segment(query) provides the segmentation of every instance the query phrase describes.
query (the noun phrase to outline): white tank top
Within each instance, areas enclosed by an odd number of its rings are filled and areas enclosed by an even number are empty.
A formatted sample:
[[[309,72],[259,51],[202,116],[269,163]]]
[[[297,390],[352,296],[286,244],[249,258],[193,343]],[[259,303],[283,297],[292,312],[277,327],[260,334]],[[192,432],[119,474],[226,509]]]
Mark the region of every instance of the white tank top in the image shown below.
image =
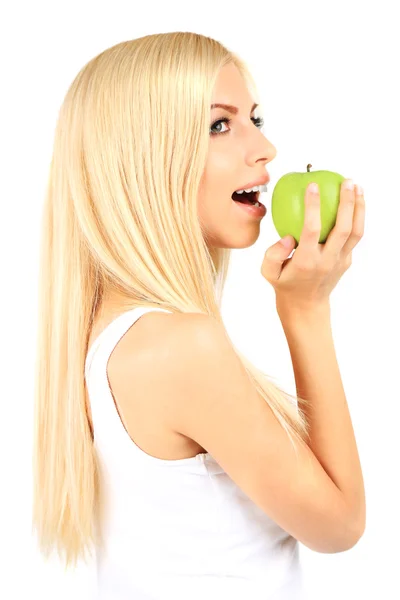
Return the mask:
[[[236,484],[209,453],[200,453],[193,457],[175,460],[166,460],[151,456],[138,447],[128,434],[117,412],[110,389],[106,369],[111,354],[122,337],[143,314],[151,311],[172,312],[163,309],[139,307],[121,314],[108,325],[93,343],[87,354],[85,372],[94,430],[94,445],[100,469],[100,502],[96,512],[96,530],[102,533],[104,546],[96,545],[96,569],[97,585],[94,600],[304,600],[298,542],[264,513]]]

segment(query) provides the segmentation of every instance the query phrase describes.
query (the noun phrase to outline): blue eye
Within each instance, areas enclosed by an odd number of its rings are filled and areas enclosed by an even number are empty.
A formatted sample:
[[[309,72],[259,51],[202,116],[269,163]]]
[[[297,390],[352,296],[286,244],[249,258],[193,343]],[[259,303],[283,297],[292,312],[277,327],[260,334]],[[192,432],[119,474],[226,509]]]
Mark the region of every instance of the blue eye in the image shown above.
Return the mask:
[[[210,134],[213,135],[221,135],[229,132],[230,130],[219,132],[212,132],[211,130],[218,124],[223,122],[227,124],[231,123],[232,119],[226,117],[226,118],[221,119],[214,122],[210,129]],[[264,123],[264,119],[261,117],[256,117],[258,118],[253,117],[251,120],[253,121],[255,125],[261,129],[263,127]]]

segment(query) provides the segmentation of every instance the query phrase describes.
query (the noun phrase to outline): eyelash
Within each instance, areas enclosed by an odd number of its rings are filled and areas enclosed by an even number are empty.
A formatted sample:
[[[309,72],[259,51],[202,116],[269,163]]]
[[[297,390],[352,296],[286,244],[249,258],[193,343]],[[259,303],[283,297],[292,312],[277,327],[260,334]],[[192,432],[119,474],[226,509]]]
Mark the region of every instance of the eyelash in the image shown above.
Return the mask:
[[[263,127],[264,123],[264,119],[261,117],[256,117],[258,118],[253,117],[252,119],[255,123],[255,125],[261,129]],[[218,123],[219,123],[223,122],[227,124],[231,123],[232,119],[225,117],[225,118],[215,121],[211,127],[212,130]],[[222,135],[229,132],[231,130],[226,130],[228,131],[216,132],[212,132],[209,134],[213,136],[216,135]]]

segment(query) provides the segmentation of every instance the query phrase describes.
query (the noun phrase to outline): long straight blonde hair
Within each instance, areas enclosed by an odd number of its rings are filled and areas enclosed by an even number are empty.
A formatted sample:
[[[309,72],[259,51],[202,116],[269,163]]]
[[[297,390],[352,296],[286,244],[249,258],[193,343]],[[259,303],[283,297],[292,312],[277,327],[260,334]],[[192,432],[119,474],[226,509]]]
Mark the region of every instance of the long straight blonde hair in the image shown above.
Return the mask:
[[[231,252],[230,248],[208,250],[197,213],[197,196],[209,148],[210,107],[213,91],[220,69],[230,63],[234,63],[255,95],[256,87],[245,63],[214,39],[190,32],[172,32],[151,35],[117,44],[90,60],[80,71],[69,88],[58,115],[42,220],[34,401],[33,494],[33,531],[37,533],[39,550],[47,560],[54,550],[65,562],[66,568],[91,555],[96,539],[94,518],[99,489],[98,468],[90,419],[84,369],[90,331],[97,310],[105,294],[113,290],[127,297],[127,307],[157,307],[181,313],[202,313],[212,316],[223,325],[220,308]],[[288,394],[270,381],[231,342],[252,383],[271,408],[295,447],[308,438],[308,425],[300,406],[306,399]]]

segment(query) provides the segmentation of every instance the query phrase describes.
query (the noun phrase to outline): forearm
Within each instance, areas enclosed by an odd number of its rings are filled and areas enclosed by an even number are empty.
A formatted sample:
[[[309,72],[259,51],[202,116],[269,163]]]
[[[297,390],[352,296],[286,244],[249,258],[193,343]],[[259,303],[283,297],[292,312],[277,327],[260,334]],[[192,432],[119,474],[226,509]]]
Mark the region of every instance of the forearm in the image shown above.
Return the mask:
[[[297,394],[310,402],[309,406],[299,403],[306,416],[309,426],[310,437],[309,446],[326,472],[343,495],[349,510],[350,515],[359,525],[360,530],[364,531],[366,514],[364,482],[353,428],[336,356],[331,328],[330,307],[328,305],[313,313],[278,310],[289,348],[294,371]]]

